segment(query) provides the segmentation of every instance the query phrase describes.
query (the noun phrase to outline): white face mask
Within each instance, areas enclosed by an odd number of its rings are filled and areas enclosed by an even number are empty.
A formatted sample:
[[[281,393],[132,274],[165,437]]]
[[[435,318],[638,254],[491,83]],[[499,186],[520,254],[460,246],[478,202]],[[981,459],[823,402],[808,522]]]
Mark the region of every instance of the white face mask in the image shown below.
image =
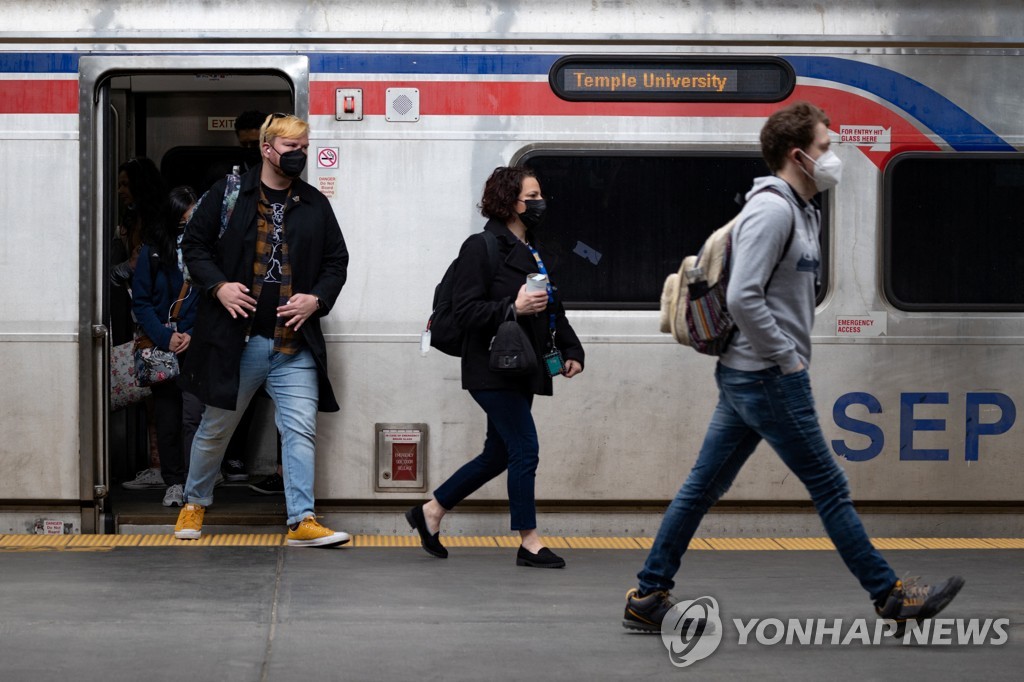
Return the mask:
[[[818,192],[823,192],[833,188],[840,182],[842,174],[842,162],[834,152],[830,150],[820,156],[817,160],[813,159],[808,155],[801,151],[814,165],[814,171],[811,175],[801,167],[801,168],[813,181]]]

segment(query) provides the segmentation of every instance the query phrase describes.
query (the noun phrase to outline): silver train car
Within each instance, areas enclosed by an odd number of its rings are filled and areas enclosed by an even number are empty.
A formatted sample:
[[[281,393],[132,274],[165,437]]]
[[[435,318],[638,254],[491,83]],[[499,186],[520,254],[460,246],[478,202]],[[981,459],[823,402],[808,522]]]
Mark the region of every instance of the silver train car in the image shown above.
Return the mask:
[[[1016,0],[963,3],[852,0],[832,6],[794,0],[579,2],[426,0],[413,3],[118,2],[0,2],[0,157],[7,169],[2,187],[0,358],[8,391],[0,396],[0,533],[32,532],[49,523],[82,534],[115,530],[119,484],[144,455],[132,452],[132,423],[109,407],[110,241],[117,222],[117,164],[140,154],[155,160],[170,183],[202,184],[212,159],[231,157],[233,119],[241,110],[293,111],[311,122],[311,156],[305,177],[332,199],[352,256],[347,286],[324,328],[341,412],[320,418],[316,490],[320,507],[357,533],[401,530],[399,513],[478,451],[485,420],[461,386],[458,360],[418,348],[435,285],[462,241],[484,225],[476,207],[485,178],[495,166],[522,163],[535,167],[552,206],[542,240],[553,251],[552,270],[589,357],[585,373],[534,404],[542,445],[537,495],[548,531],[581,534],[650,531],[695,459],[715,398],[711,359],[679,346],[657,329],[662,278],[739,208],[735,201],[764,170],[757,137],[765,117],[782,103],[806,98],[827,110],[845,175],[839,188],[822,197],[825,264],[814,332],[812,375],[821,422],[851,481],[853,494],[879,532],[1013,535],[1023,531],[1024,471],[1017,406],[1024,401],[1024,68],[1024,14]],[[742,471],[711,523],[741,534],[818,528],[804,489],[766,447]],[[502,480],[481,490],[453,533],[505,528]],[[265,413],[250,466],[273,468],[273,432]]]

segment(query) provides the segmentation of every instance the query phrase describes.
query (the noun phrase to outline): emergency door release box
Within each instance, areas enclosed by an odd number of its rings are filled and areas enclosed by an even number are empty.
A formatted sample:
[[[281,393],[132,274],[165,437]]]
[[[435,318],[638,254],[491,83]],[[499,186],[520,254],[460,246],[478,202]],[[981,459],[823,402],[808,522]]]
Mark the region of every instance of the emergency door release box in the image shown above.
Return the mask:
[[[347,88],[347,89],[336,89],[336,120],[341,121],[351,120],[358,121],[363,119],[363,106],[362,89],[357,89]]]
[[[428,428],[426,423],[379,423],[375,425],[376,456],[375,492],[425,492],[427,485],[425,472],[427,454]]]

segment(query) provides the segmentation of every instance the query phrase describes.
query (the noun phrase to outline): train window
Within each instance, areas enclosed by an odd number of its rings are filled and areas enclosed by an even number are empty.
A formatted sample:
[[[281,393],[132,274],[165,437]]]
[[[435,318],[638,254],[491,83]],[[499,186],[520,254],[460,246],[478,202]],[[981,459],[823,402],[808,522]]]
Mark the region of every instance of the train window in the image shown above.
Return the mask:
[[[536,171],[548,202],[547,216],[537,235],[548,251],[548,264],[568,309],[657,309],[665,276],[677,270],[684,255],[696,253],[708,235],[736,214],[754,178],[769,174],[760,155],[589,151],[533,150],[518,161]],[[823,205],[823,264],[827,264],[827,211]],[[822,272],[822,282],[828,282],[827,273]]]
[[[1019,286],[1024,258],[1024,156],[1000,154],[911,153],[898,156],[885,172],[885,253],[884,285],[887,298],[898,308],[906,310],[953,311],[985,310],[996,311],[1024,311],[1024,287]]]

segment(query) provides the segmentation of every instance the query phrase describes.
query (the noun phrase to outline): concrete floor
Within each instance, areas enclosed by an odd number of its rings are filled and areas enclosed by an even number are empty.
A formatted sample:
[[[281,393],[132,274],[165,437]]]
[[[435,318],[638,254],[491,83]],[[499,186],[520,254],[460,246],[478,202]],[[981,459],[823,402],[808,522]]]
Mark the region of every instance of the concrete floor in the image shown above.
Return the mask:
[[[718,601],[724,624],[722,643],[713,654],[685,669],[672,666],[660,636],[630,635],[620,625],[625,595],[646,554],[638,550],[558,550],[569,562],[564,571],[515,567],[513,549],[453,548],[449,560],[435,560],[416,548],[293,549],[278,547],[197,547],[187,546],[96,551],[0,551],[0,679],[9,682],[57,680],[159,681],[164,680],[634,680],[638,679],[765,680],[1018,680],[1024,661],[1024,550],[885,551],[896,571],[938,580],[955,573],[966,576],[967,586],[943,614],[944,618],[1008,618],[1009,641],[1002,645],[905,645],[889,638],[881,645],[740,645],[734,618],[833,618],[874,620],[869,601],[833,551],[729,551],[689,553],[677,581],[678,597],[712,596]]]

